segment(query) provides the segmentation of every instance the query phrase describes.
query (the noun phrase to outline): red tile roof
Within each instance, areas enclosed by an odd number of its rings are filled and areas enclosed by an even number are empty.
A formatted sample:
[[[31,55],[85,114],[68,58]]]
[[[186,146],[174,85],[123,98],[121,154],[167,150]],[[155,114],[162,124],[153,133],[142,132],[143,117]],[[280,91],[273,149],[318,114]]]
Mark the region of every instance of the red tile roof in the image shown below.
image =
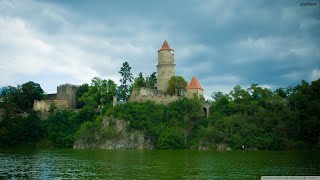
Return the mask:
[[[199,89],[203,90],[203,89],[196,77],[193,76],[192,79],[188,85],[187,85],[186,89]]]
[[[171,49],[167,41],[165,40],[161,48],[160,50],[159,48],[159,51],[164,50],[174,50],[172,49]]]

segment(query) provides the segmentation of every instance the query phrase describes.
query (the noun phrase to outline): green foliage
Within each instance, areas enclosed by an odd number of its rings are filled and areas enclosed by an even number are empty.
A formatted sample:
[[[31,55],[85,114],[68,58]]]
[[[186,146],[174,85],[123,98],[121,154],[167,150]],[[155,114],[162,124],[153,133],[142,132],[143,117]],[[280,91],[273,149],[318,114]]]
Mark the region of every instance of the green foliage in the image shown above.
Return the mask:
[[[7,110],[8,111],[12,111],[17,108],[17,104],[20,92],[17,87],[8,86],[7,87],[3,87],[1,91],[2,103],[0,103],[0,108],[3,108]]]
[[[142,72],[140,72],[138,77],[136,78],[135,79],[133,85],[132,84],[133,88],[135,88],[146,87],[146,83],[144,78],[142,74]]]
[[[200,107],[200,101],[183,98],[168,105],[169,106],[155,104],[155,103],[150,101],[141,103],[127,103],[113,107],[106,112],[105,116],[113,116],[113,117],[126,120],[130,122],[129,131],[135,131],[137,130],[143,132],[146,138],[150,139],[156,146],[156,148],[161,149],[178,149],[185,148],[186,143],[185,142],[185,133],[184,129],[192,129],[191,121],[195,121],[201,116]]]
[[[17,89],[21,89],[21,94],[18,96],[22,99],[18,100],[19,106],[20,108],[24,110],[31,109],[33,108],[33,104],[34,100],[40,100],[44,99],[44,92],[40,85],[31,81],[28,82],[21,85],[21,88],[17,87],[19,88]]]
[[[183,77],[179,76],[173,76],[169,81],[169,85],[167,90],[166,93],[167,94],[172,95],[183,96],[185,95],[185,91],[187,84],[187,82]]]
[[[146,77],[146,86],[147,88],[156,89],[157,87],[157,79],[156,72],[153,72],[151,75]]]
[[[106,115],[116,117],[116,118],[128,120],[130,124],[129,130],[139,130],[147,132],[148,134],[152,136],[158,133],[156,125],[165,121],[163,115],[166,109],[166,107],[162,105],[157,105],[153,102],[146,102],[142,103],[126,103],[115,107],[111,109],[107,110]]]
[[[301,82],[301,85],[296,86],[293,90],[292,94],[290,94],[288,98],[289,104],[290,109],[295,112],[296,117],[292,120],[294,120],[295,124],[294,128],[298,135],[297,139],[302,140],[307,139],[313,143],[311,144],[315,144],[320,142],[320,131],[319,133],[320,125],[320,79],[316,80],[318,81],[314,81],[310,84],[304,81]]]
[[[43,135],[44,130],[39,116],[40,115],[33,111],[28,111],[29,115],[26,117],[20,116],[12,116],[6,117],[1,121],[0,122],[0,146],[9,146],[34,145]]]
[[[140,132],[155,145],[156,149],[176,149],[191,148],[196,149],[200,146],[215,148],[218,143],[225,143],[234,149],[239,149],[243,146],[250,149],[271,149],[275,150],[284,149],[319,148],[320,136],[320,79],[309,83],[303,81],[296,87],[280,88],[273,92],[269,89],[260,87],[256,84],[252,84],[247,90],[237,86],[228,94],[217,92],[212,95],[213,99],[211,111],[209,118],[205,118],[202,109],[202,100],[196,97],[192,99],[182,98],[167,105],[160,105],[153,102],[133,103],[127,103],[113,107],[111,106],[112,98],[117,88],[113,81],[94,78],[91,85],[84,85],[78,95],[79,101],[84,103],[81,109],[76,111],[58,110],[52,105],[47,119],[41,120],[39,114],[28,109],[26,114],[17,114],[22,111],[29,108],[34,99],[41,99],[41,88],[35,83],[29,83],[16,87],[5,87],[1,89],[1,107],[4,112],[3,119],[0,123],[0,146],[15,146],[19,145],[42,146],[71,147],[76,139],[81,139],[89,142],[95,140],[98,134],[101,138],[120,139],[122,135],[112,126],[102,126],[103,116],[110,116],[130,122],[128,132]],[[96,111],[98,105],[104,106],[101,112]]]
[[[101,132],[102,138],[108,139],[112,139],[117,140],[121,138],[122,138],[121,132],[120,134],[116,129],[115,126],[107,126],[103,128],[102,127]]]
[[[157,148],[160,149],[183,149],[184,147],[184,129],[180,127],[168,127],[170,128],[166,128],[163,132],[162,131],[156,145]]]
[[[42,100],[44,97],[44,92],[38,83],[35,83],[31,81],[28,82],[23,84],[16,87],[9,86],[2,88],[0,96],[1,94],[3,101],[5,102],[1,103],[1,107],[7,109],[11,109],[11,110],[15,109],[19,111],[28,111],[26,110],[32,109],[34,101],[35,100]]]
[[[112,104],[113,98],[114,97],[116,93],[116,89],[117,85],[111,79],[107,80],[96,77],[92,79],[92,81],[91,86],[83,85],[83,87],[79,89],[82,90],[78,93],[80,94],[82,93],[81,97],[77,97],[79,98],[78,100],[80,107],[87,106],[94,108],[109,105],[107,104]],[[88,89],[85,93],[86,88],[88,88]]]
[[[130,83],[132,83],[133,79],[132,73],[131,72],[131,68],[128,62],[124,62],[119,72],[122,77],[122,79],[120,79],[121,84],[118,88],[117,98],[120,100],[126,101],[129,98],[130,94]]]
[[[237,150],[243,145],[247,148],[270,149],[293,149],[305,147],[318,143],[320,139],[320,133],[316,129],[320,128],[319,118],[320,106],[320,99],[319,95],[320,89],[320,79],[309,84],[303,81],[301,84],[293,88],[284,89],[280,88],[273,92],[269,89],[263,88],[255,84],[246,90],[242,89],[240,86],[236,86],[229,94],[215,93],[212,95],[215,100],[212,105],[213,111],[208,120],[210,125],[206,128],[202,128],[200,137],[203,141],[210,142],[214,144],[222,141],[227,143]]]
[[[86,84],[82,84],[78,89],[76,93],[76,108],[79,109],[83,107],[84,107],[85,103],[80,101],[81,96],[85,93],[89,91],[89,85],[85,83]]]
[[[74,142],[74,134],[77,128],[78,128],[77,125],[72,117],[74,114],[74,112],[66,110],[62,110],[64,111],[58,111],[53,113],[49,115],[47,121],[46,119],[47,134],[48,138],[52,141],[59,147],[72,147],[72,146]]]
[[[81,139],[87,141],[93,141],[95,137],[94,135],[95,135],[94,127],[94,123],[95,122],[87,121],[85,122],[81,125],[79,129],[76,133],[75,136],[77,139]]]
[[[57,110],[58,107],[57,106],[55,102],[51,102],[49,109],[49,112],[52,113],[56,110]]]

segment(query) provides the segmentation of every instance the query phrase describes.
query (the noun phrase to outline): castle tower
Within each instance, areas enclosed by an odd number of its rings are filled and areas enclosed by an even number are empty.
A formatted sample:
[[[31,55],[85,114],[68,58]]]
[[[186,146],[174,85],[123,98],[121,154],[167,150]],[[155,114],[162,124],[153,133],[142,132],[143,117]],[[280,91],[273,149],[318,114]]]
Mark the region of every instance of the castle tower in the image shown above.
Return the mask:
[[[164,92],[167,90],[168,86],[168,82],[172,76],[175,76],[175,72],[174,55],[174,50],[170,48],[170,47],[167,41],[165,40],[161,48],[161,49],[158,50],[158,56],[157,75],[157,90],[163,92]]]
[[[196,77],[193,76],[192,79],[188,85],[187,84],[186,91],[186,97],[191,99],[192,97],[193,99],[194,94],[198,96],[199,97],[203,96],[203,91],[204,93],[203,89],[200,84]]]
[[[67,100],[69,109],[70,108],[75,108],[76,106],[76,93],[79,87],[79,86],[68,84],[64,84],[57,87],[57,99],[60,100]]]

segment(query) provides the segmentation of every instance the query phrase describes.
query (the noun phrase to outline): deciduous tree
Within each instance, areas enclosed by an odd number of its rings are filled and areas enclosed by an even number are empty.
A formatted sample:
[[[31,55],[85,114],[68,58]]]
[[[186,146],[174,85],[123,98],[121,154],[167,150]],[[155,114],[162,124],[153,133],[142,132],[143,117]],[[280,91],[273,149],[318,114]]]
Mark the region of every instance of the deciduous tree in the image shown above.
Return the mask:
[[[184,96],[187,84],[187,82],[183,77],[179,76],[173,76],[169,81],[169,85],[167,90],[166,93],[170,95]]]

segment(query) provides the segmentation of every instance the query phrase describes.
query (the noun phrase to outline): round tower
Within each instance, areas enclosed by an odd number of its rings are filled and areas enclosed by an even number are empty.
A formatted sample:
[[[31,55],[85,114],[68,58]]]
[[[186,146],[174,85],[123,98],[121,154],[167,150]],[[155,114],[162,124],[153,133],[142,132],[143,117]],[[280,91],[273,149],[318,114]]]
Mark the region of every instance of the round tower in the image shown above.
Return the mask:
[[[172,76],[175,76],[175,72],[174,55],[174,50],[170,48],[170,47],[167,41],[165,40],[161,48],[161,49],[158,50],[158,56],[157,75],[157,90],[163,92],[164,92],[167,90],[168,86],[168,82]]]
[[[186,90],[186,97],[192,99],[194,95],[198,96],[199,97],[203,96],[204,92],[204,91],[197,78],[193,76],[189,84],[187,85]]]

